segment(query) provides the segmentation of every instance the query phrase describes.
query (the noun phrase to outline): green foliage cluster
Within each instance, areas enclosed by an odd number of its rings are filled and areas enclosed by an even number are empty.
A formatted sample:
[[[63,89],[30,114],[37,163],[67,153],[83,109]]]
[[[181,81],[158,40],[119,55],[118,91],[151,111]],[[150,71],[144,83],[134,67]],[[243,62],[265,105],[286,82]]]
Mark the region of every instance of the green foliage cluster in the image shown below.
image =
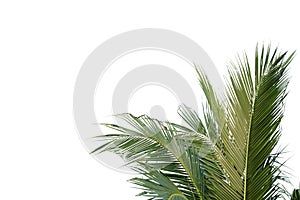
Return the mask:
[[[295,190],[291,196],[283,184],[289,181],[287,174],[284,170],[284,162],[280,157],[285,150],[276,148],[282,132],[280,126],[284,113],[284,106],[289,80],[288,67],[295,53],[279,52],[278,48],[273,50],[269,47],[256,48],[254,63],[254,70],[252,71],[246,54],[239,57],[236,62],[229,63],[228,72],[228,78],[226,84],[226,90],[222,98],[216,93],[205,73],[199,68],[195,66],[201,87],[207,100],[203,105],[203,116],[184,105],[179,107],[178,112],[188,126],[183,126],[178,124],[157,120],[145,115],[141,116],[135,116],[129,113],[117,115],[129,124],[125,127],[114,124],[103,124],[116,131],[96,138],[106,141],[104,145],[97,148],[91,153],[100,153],[106,151],[110,151],[122,156],[133,169],[142,175],[129,181],[134,184],[143,191],[139,194],[152,200],[205,200],[209,199],[220,200],[254,200],[265,199],[269,200],[282,199],[299,199],[300,194],[299,190]]]

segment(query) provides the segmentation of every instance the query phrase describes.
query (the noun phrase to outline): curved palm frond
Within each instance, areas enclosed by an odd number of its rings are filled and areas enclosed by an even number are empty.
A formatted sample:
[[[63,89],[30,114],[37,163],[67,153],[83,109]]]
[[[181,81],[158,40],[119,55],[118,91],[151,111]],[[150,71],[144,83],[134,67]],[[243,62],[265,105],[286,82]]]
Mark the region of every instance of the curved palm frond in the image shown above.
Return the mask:
[[[121,134],[114,134],[99,136],[97,138],[109,140],[105,145],[101,146],[91,153],[100,153],[104,151],[111,151],[120,155],[130,163],[134,162],[138,164],[134,169],[147,177],[146,179],[136,178],[130,181],[140,186],[145,190],[141,195],[150,196],[154,199],[163,197],[159,191],[155,196],[153,193],[155,184],[153,184],[154,174],[156,178],[158,172],[167,179],[171,180],[178,188],[187,199],[208,199],[209,196],[213,199],[220,199],[217,194],[221,192],[229,198],[233,195],[228,185],[221,184],[218,190],[214,190],[214,185],[224,182],[224,177],[215,154],[212,150],[212,146],[208,138],[204,135],[200,135],[193,132],[183,132],[179,131],[171,124],[167,122],[161,122],[144,115],[139,117],[136,117],[130,114],[118,115],[129,123],[133,129],[121,127],[117,125],[104,124],[109,127],[118,130]]]

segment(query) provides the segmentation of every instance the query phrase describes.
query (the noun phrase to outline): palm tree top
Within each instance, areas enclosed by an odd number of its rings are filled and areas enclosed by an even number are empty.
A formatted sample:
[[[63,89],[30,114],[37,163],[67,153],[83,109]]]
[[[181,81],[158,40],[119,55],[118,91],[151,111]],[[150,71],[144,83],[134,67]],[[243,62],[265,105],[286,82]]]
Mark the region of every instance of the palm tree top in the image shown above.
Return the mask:
[[[110,151],[122,156],[131,167],[143,176],[134,178],[130,181],[143,190],[139,195],[155,200],[163,199],[170,200],[190,200],[199,199],[204,200],[208,199],[231,200],[285,199],[291,197],[284,186],[284,182],[288,182],[288,177],[284,170],[284,161],[279,159],[284,150],[276,148],[282,132],[280,125],[284,114],[284,106],[289,80],[288,67],[296,52],[279,52],[278,48],[273,49],[264,45],[260,48],[256,47],[253,69],[250,66],[250,62],[246,54],[239,57],[236,62],[231,62],[228,68],[228,76],[226,84],[225,98],[221,100],[216,93],[206,75],[199,67],[195,66],[200,85],[207,100],[203,104],[203,116],[199,116],[197,112],[184,105],[179,106],[178,113],[188,126],[157,120],[145,115],[137,116],[128,113],[117,115],[128,124],[127,128],[116,124],[102,124],[116,131],[111,134],[101,135],[96,138],[106,141],[96,149],[91,153],[100,153],[106,151]],[[297,196],[295,190],[293,197]]]

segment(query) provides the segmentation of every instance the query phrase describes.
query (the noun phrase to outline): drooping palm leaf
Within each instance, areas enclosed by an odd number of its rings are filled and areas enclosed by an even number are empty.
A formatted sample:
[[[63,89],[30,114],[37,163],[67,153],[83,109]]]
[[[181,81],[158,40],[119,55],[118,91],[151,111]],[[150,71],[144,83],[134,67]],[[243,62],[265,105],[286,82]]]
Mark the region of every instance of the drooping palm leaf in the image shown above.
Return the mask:
[[[168,179],[172,180],[185,197],[189,199],[198,199],[205,195],[215,195],[207,188],[212,184],[208,182],[222,180],[222,174],[218,167],[214,154],[208,155],[212,146],[206,136],[193,133],[181,132],[177,131],[170,123],[164,123],[144,115],[139,117],[128,114],[125,114],[120,116],[132,126],[133,130],[116,125],[106,124],[106,125],[124,133],[99,136],[99,138],[110,140],[105,145],[98,148],[92,153],[106,151],[111,151],[121,155],[129,162],[133,161],[139,164],[143,169],[142,174],[149,178],[145,179],[133,179],[134,183],[149,189],[148,192],[144,192],[143,195],[150,196],[154,199],[161,199],[161,195],[157,196],[152,194],[154,190],[152,187],[156,184],[150,184],[154,179],[154,175],[159,172]],[[205,176],[212,173],[213,179],[207,181]],[[205,157],[201,158],[201,149],[205,149]]]
[[[96,149],[91,153],[100,153],[104,151],[110,151],[120,155],[130,164],[135,163],[133,168],[144,176],[143,178],[135,178],[130,181],[140,187],[143,191],[140,195],[153,199],[164,199],[169,200],[184,199],[221,199],[238,200],[277,199],[286,197],[287,191],[280,181],[287,181],[286,177],[282,170],[283,165],[278,159],[283,151],[273,152],[281,135],[280,123],[283,116],[284,106],[284,100],[287,94],[286,90],[289,80],[287,67],[295,54],[279,53],[276,48],[272,53],[270,48],[263,47],[260,52],[256,49],[254,74],[251,70],[249,61],[246,55],[236,63],[231,63],[228,70],[229,75],[224,98],[220,99],[213,89],[212,85],[203,71],[196,67],[196,71],[207,101],[203,105],[204,116],[200,117],[196,112],[185,106],[179,108],[178,113],[190,127],[185,127],[174,123],[158,121],[147,116],[136,117],[130,114],[124,114],[119,116],[128,123],[131,127],[123,127],[113,124],[104,124],[119,132],[97,137],[102,140],[106,140],[105,144]]]

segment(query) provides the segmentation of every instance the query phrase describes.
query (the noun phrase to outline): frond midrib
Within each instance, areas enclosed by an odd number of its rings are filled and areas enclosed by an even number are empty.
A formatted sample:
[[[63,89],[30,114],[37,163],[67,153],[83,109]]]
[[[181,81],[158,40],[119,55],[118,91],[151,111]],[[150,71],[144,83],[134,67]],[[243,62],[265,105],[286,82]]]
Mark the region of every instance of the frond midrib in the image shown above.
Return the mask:
[[[243,199],[246,200],[247,198],[247,187],[248,163],[250,145],[250,136],[252,132],[252,122],[255,110],[255,106],[256,100],[258,96],[260,88],[261,85],[264,79],[265,75],[265,73],[264,72],[260,78],[260,81],[257,86],[258,87],[255,87],[252,99],[252,105],[250,115],[249,125],[248,129],[247,138],[245,160],[245,167],[244,184],[244,194]]]

